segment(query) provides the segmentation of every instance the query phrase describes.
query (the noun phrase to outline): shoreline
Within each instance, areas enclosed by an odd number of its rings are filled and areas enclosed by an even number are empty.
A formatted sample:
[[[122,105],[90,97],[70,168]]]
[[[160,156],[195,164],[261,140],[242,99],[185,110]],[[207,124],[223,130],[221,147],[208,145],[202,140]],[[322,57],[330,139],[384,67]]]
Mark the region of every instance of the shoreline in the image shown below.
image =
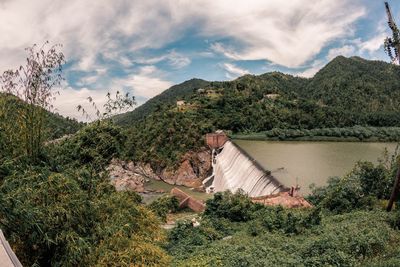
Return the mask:
[[[361,139],[357,137],[340,137],[318,136],[310,136],[292,137],[284,138],[276,137],[258,136],[250,135],[235,134],[228,136],[233,140],[237,140],[260,141],[289,141],[293,142],[298,141],[321,142],[360,142],[371,143],[375,142],[384,143],[393,143],[400,142],[400,137],[397,139],[384,139],[377,137],[373,137],[369,138]]]
[[[383,127],[361,126],[357,125],[350,127],[340,127],[305,129],[286,129],[276,128],[266,131],[230,134],[230,138],[240,140],[249,140],[272,141],[321,141],[344,142],[400,142],[400,127]]]

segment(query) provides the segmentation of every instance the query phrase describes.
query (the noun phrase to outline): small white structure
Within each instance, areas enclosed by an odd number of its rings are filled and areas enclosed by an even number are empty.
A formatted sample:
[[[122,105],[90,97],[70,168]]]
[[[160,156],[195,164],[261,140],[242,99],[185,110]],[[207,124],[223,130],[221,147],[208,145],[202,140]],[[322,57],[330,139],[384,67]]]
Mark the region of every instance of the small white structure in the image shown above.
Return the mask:
[[[266,94],[265,97],[269,99],[275,100],[276,99],[281,95],[278,94]]]
[[[183,100],[178,100],[176,103],[177,106],[180,107],[185,105],[185,101]]]

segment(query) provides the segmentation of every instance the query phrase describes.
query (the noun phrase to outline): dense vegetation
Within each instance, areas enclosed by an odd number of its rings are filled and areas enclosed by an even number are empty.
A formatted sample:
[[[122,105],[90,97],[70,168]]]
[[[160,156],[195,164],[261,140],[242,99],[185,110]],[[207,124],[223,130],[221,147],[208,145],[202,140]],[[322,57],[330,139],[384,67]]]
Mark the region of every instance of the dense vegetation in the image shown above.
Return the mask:
[[[314,140],[364,140],[399,141],[400,137],[398,126],[400,125],[400,67],[378,61],[370,61],[355,57],[349,58],[337,57],[310,79],[301,78],[276,72],[268,73],[259,76],[247,75],[232,81],[208,83],[200,80],[192,80],[171,88],[130,113],[118,116],[116,122],[130,127],[130,139],[129,146],[136,148],[127,154],[137,160],[150,162],[153,166],[172,166],[177,163],[184,153],[191,149],[195,150],[204,144],[202,136],[206,133],[219,129],[248,138],[278,139],[282,140],[299,138]],[[176,100],[184,100],[185,104],[177,106]]]
[[[265,132],[241,134],[233,134],[231,137],[235,139],[264,140],[297,140],[320,141],[398,141],[400,136],[400,127],[389,127],[353,126],[355,127],[337,128],[326,128],[304,129],[284,129],[276,128]]]
[[[233,194],[229,192],[216,193],[213,199],[207,201],[207,207],[202,217],[201,226],[193,227],[190,222],[181,222],[169,233],[167,249],[174,258],[173,266],[398,266],[400,251],[396,244],[400,239],[399,226],[400,212],[388,213],[383,210],[382,200],[388,197],[393,180],[398,158],[394,157],[382,161],[376,166],[368,162],[359,163],[347,176],[334,178],[324,188],[315,188],[309,199],[316,207],[308,210],[284,209],[280,207],[267,207],[252,203],[249,198],[240,192]]]
[[[0,227],[5,233],[22,263],[28,266],[35,264],[42,266],[111,266],[126,266],[132,263],[146,265],[167,265],[168,255],[158,246],[163,239],[163,234],[159,226],[159,221],[155,215],[141,204],[141,197],[133,192],[117,192],[110,184],[104,169],[111,158],[120,156],[119,152],[124,140],[120,129],[106,123],[90,125],[73,138],[47,147],[39,164],[32,163],[27,157],[10,158],[0,161]]]
[[[53,88],[61,78],[59,74],[63,60],[63,56],[54,45],[47,50],[45,45],[41,48],[34,46],[28,50],[27,65],[19,68],[26,70],[22,74],[18,71],[6,71],[0,78],[2,94],[0,98],[0,203],[0,227],[20,260],[24,266],[167,266],[170,258],[160,246],[165,238],[156,213],[142,204],[140,196],[134,192],[118,192],[110,185],[106,168],[113,157],[122,157],[122,151],[125,145],[126,136],[122,129],[113,125],[105,116],[116,109],[132,104],[132,99],[121,95],[112,100],[110,94],[105,105],[106,115],[82,129],[71,137],[55,142],[45,142],[62,134],[57,128],[66,127],[70,124],[78,129],[82,125],[64,119],[47,111],[51,106]],[[153,208],[158,210],[166,206],[161,203]]]
[[[19,115],[23,109],[27,106],[23,101],[13,95],[0,93],[0,121],[2,122],[0,125],[0,147],[0,158],[7,153],[11,153],[11,151],[16,151],[21,149],[21,139],[17,136],[21,136],[25,126],[19,121]],[[50,112],[43,109],[42,111],[44,116],[43,139],[45,141],[51,140],[62,137],[62,136],[75,133],[84,126],[84,123],[79,122],[75,119],[65,118],[55,113]]]
[[[201,147],[204,133],[220,128],[234,132],[266,131],[263,136],[295,136],[292,131],[317,135],[340,135],[368,138],[378,135],[387,136],[396,135],[397,128],[388,128],[398,122],[395,83],[380,83],[370,77],[372,73],[363,78],[367,84],[376,82],[374,87],[385,95],[378,104],[367,99],[367,95],[360,94],[361,103],[358,110],[349,107],[359,102],[337,102],[314,94],[312,81],[276,73],[258,76],[245,76],[232,82],[212,83],[194,80],[165,93],[149,106],[140,109],[142,113],[132,126],[124,129],[116,125],[106,116],[84,127],[71,137],[58,142],[46,143],[49,138],[56,137],[68,132],[57,131],[57,127],[68,128],[73,132],[82,126],[47,112],[48,103],[39,98],[32,102],[22,101],[8,94],[0,96],[0,226],[23,265],[30,266],[322,266],[399,266],[400,216],[398,208],[392,213],[383,212],[382,208],[390,192],[399,156],[386,156],[378,165],[359,163],[348,175],[331,179],[326,187],[314,188],[308,200],[316,206],[310,210],[285,209],[281,207],[267,207],[254,203],[241,192],[216,193],[209,201],[197,228],[191,222],[181,221],[172,231],[166,232],[160,226],[170,212],[178,212],[177,198],[165,196],[146,207],[136,192],[118,192],[110,185],[106,168],[112,158],[129,158],[152,163],[153,168],[158,170],[175,164],[186,151]],[[52,89],[41,83],[51,80],[37,65],[44,61],[37,62],[32,58],[31,72],[44,79],[29,81],[26,90],[32,93],[31,98],[44,93],[44,98]],[[348,64],[380,64],[395,78],[399,70],[378,62],[339,58],[326,68],[337,66],[344,69],[340,62],[349,60]],[[133,104],[131,100],[117,97],[117,104],[109,97],[106,108],[111,112],[122,103]],[[183,97],[187,104],[177,108],[174,102]],[[14,78],[15,72],[8,72],[2,81]],[[394,91],[386,92],[379,85],[390,87]],[[269,98],[266,94],[279,94],[278,98]],[[163,97],[170,99],[163,106]],[[349,74],[348,79],[359,79]],[[312,96],[304,99],[302,93]],[[332,89],[335,95],[342,92]],[[356,123],[365,127],[353,127]],[[339,77],[347,77],[345,72]]]
[[[126,139],[123,129],[106,122],[98,122],[86,127],[73,137],[46,147],[41,163],[37,164],[30,163],[29,158],[9,158],[0,162],[0,226],[22,262],[26,265],[37,264],[41,266],[127,266],[131,264],[162,266],[373,266],[399,266],[399,252],[397,244],[400,240],[400,215],[397,210],[393,213],[383,212],[384,202],[390,192],[399,157],[385,156],[377,166],[366,162],[358,164],[347,176],[332,179],[326,187],[315,188],[309,199],[316,207],[309,210],[286,209],[279,207],[267,207],[252,203],[248,197],[240,192],[234,194],[230,192],[218,193],[207,204],[207,208],[201,218],[199,227],[194,227],[190,221],[182,221],[166,235],[159,225],[169,212],[176,212],[178,203],[175,198],[163,197],[146,207],[141,202],[140,196],[133,192],[117,192],[109,184],[104,168],[112,157],[121,157]]]

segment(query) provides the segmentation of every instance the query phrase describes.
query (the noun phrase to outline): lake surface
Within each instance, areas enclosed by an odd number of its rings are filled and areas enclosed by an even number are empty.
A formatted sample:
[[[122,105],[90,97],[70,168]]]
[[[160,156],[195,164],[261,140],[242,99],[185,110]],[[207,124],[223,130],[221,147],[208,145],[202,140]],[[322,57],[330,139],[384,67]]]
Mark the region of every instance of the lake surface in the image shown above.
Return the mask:
[[[235,140],[234,142],[242,148],[262,165],[266,170],[270,170],[275,177],[285,185],[289,187],[298,184],[301,188],[301,193],[305,195],[310,193],[309,185],[313,183],[319,186],[325,185],[329,177],[334,176],[342,176],[351,171],[357,161],[370,161],[376,163],[383,154],[386,148],[391,155],[395,150],[398,143],[379,143],[357,142],[313,142],[291,141],[286,142],[282,141],[259,141]]]

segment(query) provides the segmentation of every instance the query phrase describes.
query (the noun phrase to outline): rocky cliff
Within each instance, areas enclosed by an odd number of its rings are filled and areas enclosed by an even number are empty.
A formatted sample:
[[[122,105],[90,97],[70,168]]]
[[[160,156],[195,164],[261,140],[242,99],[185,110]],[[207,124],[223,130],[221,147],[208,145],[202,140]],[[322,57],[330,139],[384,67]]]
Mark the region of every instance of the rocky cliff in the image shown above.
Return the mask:
[[[163,169],[160,174],[153,171],[149,164],[129,162],[116,159],[112,160],[108,168],[111,183],[115,186],[117,190],[130,190],[138,192],[145,192],[144,185],[147,179],[161,180],[172,185],[182,185],[187,187],[196,188],[202,187],[202,182],[211,172],[211,152],[205,148],[197,152],[190,151],[184,155],[177,169],[173,170]]]
[[[197,188],[202,186],[202,182],[211,172],[211,151],[205,148],[197,152],[189,152],[185,154],[176,170],[172,170],[164,169],[159,176],[161,180],[165,181],[167,183],[175,185],[181,185],[189,187]]]

